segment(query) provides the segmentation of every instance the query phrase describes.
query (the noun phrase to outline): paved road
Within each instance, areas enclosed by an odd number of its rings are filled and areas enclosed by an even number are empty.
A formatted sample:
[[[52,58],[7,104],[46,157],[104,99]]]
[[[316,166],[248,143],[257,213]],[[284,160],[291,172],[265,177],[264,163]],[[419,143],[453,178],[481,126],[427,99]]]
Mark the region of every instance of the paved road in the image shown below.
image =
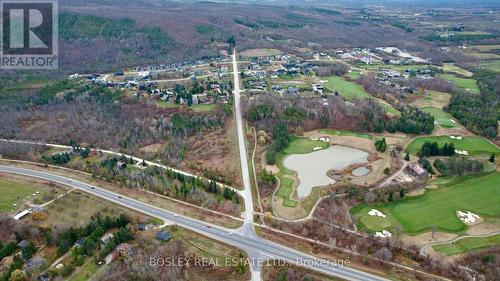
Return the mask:
[[[255,236],[255,232],[253,226],[253,197],[252,195],[250,178],[245,139],[245,135],[241,105],[241,94],[238,66],[236,55],[236,49],[233,56],[233,67],[234,91],[235,113],[237,129],[238,144],[242,175],[243,191],[243,196],[245,203],[245,222],[242,229],[247,236]]]
[[[173,223],[214,239],[239,248],[246,252],[252,261],[264,262],[270,259],[277,259],[286,261],[290,263],[295,264],[299,261],[308,268],[321,272],[328,275],[339,277],[346,280],[361,281],[369,281],[388,280],[348,267],[344,267],[331,263],[283,246],[256,236],[243,233],[179,215],[174,213],[148,204],[98,187],[65,177],[45,172],[37,171],[21,168],[5,166],[0,166],[0,172],[15,174],[38,178],[66,185],[76,189],[82,190],[91,194],[136,211],[152,216],[157,217],[169,223]],[[258,266],[254,263],[252,270]]]
[[[140,158],[123,153],[97,148],[93,148],[92,151],[99,152],[119,156],[124,156],[128,158],[132,158],[135,162],[140,163],[144,162],[148,165],[154,165],[161,168],[168,169],[181,174],[188,176],[199,177],[197,175],[180,170],[161,164],[153,162]],[[5,142],[25,144],[46,146],[51,147],[65,149],[69,150],[73,148],[71,146],[56,144],[47,143],[34,141],[24,140],[0,139],[1,142]],[[217,182],[217,185],[222,188],[227,187],[233,190],[241,195],[242,191],[233,187]]]

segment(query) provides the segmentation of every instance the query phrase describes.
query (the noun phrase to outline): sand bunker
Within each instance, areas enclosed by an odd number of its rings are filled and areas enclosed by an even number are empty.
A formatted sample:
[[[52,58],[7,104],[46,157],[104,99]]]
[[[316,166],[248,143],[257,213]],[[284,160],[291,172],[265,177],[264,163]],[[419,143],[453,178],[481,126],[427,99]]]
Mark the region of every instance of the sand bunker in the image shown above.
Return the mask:
[[[315,141],[319,141],[317,140],[325,142],[330,142],[330,138],[328,137],[315,137],[317,138],[312,138],[311,140]]]
[[[384,230],[380,232],[375,232],[375,237],[384,238],[388,238],[392,237],[392,233],[386,230]]]
[[[469,211],[465,212],[466,211],[457,211],[457,214],[460,220],[461,220],[466,224],[473,224],[477,222],[480,218],[479,215],[473,213]]]
[[[384,218],[386,217],[381,211],[374,209],[370,210],[368,213],[368,215],[373,216],[384,217]]]
[[[450,136],[451,139],[460,140],[464,139],[463,138],[462,136]]]
[[[465,156],[469,155],[468,151],[464,150],[455,150],[455,153],[461,155],[467,155]]]

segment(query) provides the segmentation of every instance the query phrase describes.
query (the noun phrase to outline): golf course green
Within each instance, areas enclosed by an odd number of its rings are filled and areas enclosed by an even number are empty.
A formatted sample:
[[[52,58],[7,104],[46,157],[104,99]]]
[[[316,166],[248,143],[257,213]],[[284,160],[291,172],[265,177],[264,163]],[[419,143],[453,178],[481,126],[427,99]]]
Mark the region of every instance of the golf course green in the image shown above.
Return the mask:
[[[435,119],[439,124],[441,127],[446,128],[452,128],[457,127],[459,126],[457,120],[456,120],[449,114],[445,112],[441,109],[433,107],[424,107],[426,108],[422,108],[422,111],[430,113]]]
[[[458,150],[464,150],[468,151],[470,155],[485,154],[500,154],[500,149],[495,145],[486,139],[481,137],[475,136],[470,136],[464,137],[460,140],[453,139],[448,136],[431,136],[427,137],[417,137],[407,146],[406,151],[414,155],[420,150],[425,141],[438,142],[440,147],[447,143],[454,143],[455,148]]]
[[[394,229],[399,227],[408,234],[417,234],[429,231],[434,228],[441,231],[457,233],[465,230],[466,226],[456,215],[457,210],[470,211],[483,217],[500,217],[500,173],[493,172],[485,174],[456,178],[444,184],[438,185],[438,189],[426,191],[423,195],[385,204],[381,203],[373,205],[362,204],[352,208],[350,212],[356,219],[359,228],[371,232],[387,228]],[[372,208],[381,211],[386,217],[372,217],[367,214]]]

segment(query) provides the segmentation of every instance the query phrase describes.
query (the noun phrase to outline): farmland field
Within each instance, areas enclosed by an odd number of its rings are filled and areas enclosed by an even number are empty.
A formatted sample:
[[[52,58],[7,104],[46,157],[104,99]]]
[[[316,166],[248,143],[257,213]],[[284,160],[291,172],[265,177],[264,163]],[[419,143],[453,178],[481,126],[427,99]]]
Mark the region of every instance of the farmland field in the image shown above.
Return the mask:
[[[449,244],[442,244],[433,246],[434,250],[447,256],[464,253],[470,251],[477,250],[493,246],[500,245],[500,235],[492,235],[494,236],[482,237],[470,237],[461,239],[457,241],[452,244],[448,243]]]
[[[327,78],[328,82],[324,86],[331,91],[338,91],[340,95],[344,97],[348,100],[361,99],[369,98],[372,96],[366,92],[361,85],[354,82],[348,81],[341,77],[337,76],[332,76]]]
[[[351,213],[357,218],[359,228],[372,232],[386,228],[393,229],[400,226],[407,234],[417,234],[429,231],[433,228],[447,232],[462,232],[466,227],[464,223],[459,220],[455,213],[457,210],[464,210],[488,217],[500,217],[500,192],[498,192],[498,182],[500,182],[500,173],[494,172],[473,176],[468,176],[453,180],[445,184],[439,185],[439,188],[435,190],[428,190],[424,195],[385,204],[377,204],[372,206],[364,205],[360,205],[351,209]],[[386,219],[369,218],[368,211],[372,208],[379,210],[386,215]]]
[[[475,79],[463,78],[461,78],[451,74],[440,74],[438,77],[444,80],[450,81],[450,82],[454,84],[458,87],[463,89],[474,94],[476,94],[480,93],[479,86],[478,88],[477,82]]]
[[[435,119],[439,124],[441,127],[448,128],[458,127],[458,122],[449,114],[438,108],[430,107],[424,107],[426,108],[422,108],[422,111],[430,113]],[[453,119],[456,122],[452,122]]]
[[[445,143],[449,143],[453,142],[456,149],[460,150],[464,150],[468,151],[470,155],[481,154],[489,154],[493,153],[498,154],[500,153],[500,149],[495,145],[484,138],[476,136],[463,137],[463,140],[454,140],[447,136],[435,136],[431,137],[417,137],[407,146],[406,151],[414,155],[419,151],[424,142],[429,141],[434,142],[434,141],[438,142],[439,146],[443,146]]]

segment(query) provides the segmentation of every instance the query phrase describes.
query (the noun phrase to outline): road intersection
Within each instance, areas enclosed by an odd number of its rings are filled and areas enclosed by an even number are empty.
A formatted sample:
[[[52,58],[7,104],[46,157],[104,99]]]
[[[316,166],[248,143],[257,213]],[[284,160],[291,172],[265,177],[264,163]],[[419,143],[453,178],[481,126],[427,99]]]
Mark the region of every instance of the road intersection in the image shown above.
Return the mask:
[[[145,214],[162,219],[165,223],[178,225],[221,242],[237,247],[247,253],[252,279],[257,281],[262,279],[261,268],[271,261],[279,261],[308,268],[330,276],[335,276],[345,280],[360,281],[382,281],[387,279],[352,268],[344,261],[329,261],[315,257],[270,241],[256,235],[254,227],[254,211],[250,177],[241,104],[241,94],[237,57],[235,49],[233,57],[234,95],[235,115],[237,126],[238,145],[242,172],[243,191],[238,191],[245,201],[244,225],[237,229],[229,229],[185,216],[163,209],[154,206],[99,187],[56,174],[28,169],[9,166],[0,166],[0,172],[15,174],[47,180],[69,186],[75,189],[81,190],[114,203]],[[36,142],[12,141],[24,143],[41,144]],[[156,163],[146,162],[151,165],[164,166]],[[119,154],[115,152],[102,150],[106,153]],[[68,146],[59,146],[64,149]],[[186,175],[183,171],[178,171]]]

